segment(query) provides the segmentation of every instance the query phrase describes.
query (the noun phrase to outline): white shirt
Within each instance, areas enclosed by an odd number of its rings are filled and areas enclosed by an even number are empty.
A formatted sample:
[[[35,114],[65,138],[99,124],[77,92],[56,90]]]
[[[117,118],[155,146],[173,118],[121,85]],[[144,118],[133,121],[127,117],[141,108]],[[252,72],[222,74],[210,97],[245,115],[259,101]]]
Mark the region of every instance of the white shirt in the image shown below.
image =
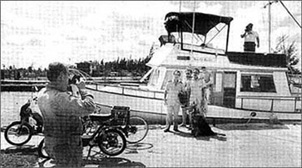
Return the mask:
[[[246,32],[245,38],[244,41],[247,42],[256,42],[256,38],[258,37],[259,39],[259,36],[257,32],[255,31],[248,31],[250,32]]]
[[[191,88],[190,103],[191,105],[194,101],[196,105],[197,104],[202,100],[202,88],[203,88],[205,84],[204,85],[204,81],[205,80],[201,79],[196,80],[194,78],[191,82],[190,86]]]
[[[167,105],[180,105],[180,103],[178,95],[181,90],[183,90],[183,84],[179,82],[176,83],[176,84],[172,81],[168,81],[167,85],[166,86],[167,98],[166,96],[167,101]]]

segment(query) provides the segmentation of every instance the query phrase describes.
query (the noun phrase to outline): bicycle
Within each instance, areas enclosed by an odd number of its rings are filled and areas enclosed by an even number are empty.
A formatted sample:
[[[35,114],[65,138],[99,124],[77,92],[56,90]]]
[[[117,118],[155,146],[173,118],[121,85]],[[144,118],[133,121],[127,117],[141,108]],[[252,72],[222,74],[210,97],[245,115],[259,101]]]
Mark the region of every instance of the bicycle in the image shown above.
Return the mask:
[[[112,109],[112,111],[117,111],[113,114],[115,114],[114,118],[120,118],[121,115],[126,114],[126,119],[124,123],[120,122],[120,124],[116,124],[119,129],[125,134],[127,142],[131,144],[140,142],[146,137],[149,130],[148,122],[141,117],[137,116],[130,116],[130,108],[128,107],[118,106],[114,106]]]
[[[118,111],[114,111],[110,114],[96,114],[96,113],[88,115],[88,116],[87,120],[88,120],[93,123],[92,127],[88,128],[91,130],[87,131],[87,127],[82,136],[82,141],[83,147],[89,146],[89,149],[87,157],[89,157],[91,152],[92,148],[97,145],[104,154],[111,156],[115,156],[120,154],[125,150],[126,146],[126,140],[125,136],[121,130],[114,126],[113,125],[119,122],[125,122],[123,121],[127,119],[126,118],[122,116],[123,118],[116,118],[114,117],[116,112]],[[38,148],[38,153],[40,157],[49,158],[50,158],[45,149],[44,139],[39,143]]]
[[[125,134],[127,142],[130,143],[137,143],[143,140],[146,136],[148,132],[149,128],[148,123],[142,117],[136,116],[131,116],[130,118],[130,109],[129,107],[119,106],[112,106],[114,107],[110,110],[113,111],[121,111],[114,114],[117,122],[119,122],[119,125],[118,123],[114,123],[112,124],[118,125],[119,129]],[[74,84],[82,78],[84,81],[88,78],[90,78],[88,74],[79,70],[75,69],[70,69],[70,73],[75,75],[72,78],[69,83]],[[85,118],[86,117],[82,118],[82,119],[84,127],[84,131],[90,128],[93,128],[93,123],[91,123],[87,117]],[[117,121],[119,117],[122,120],[122,118],[124,114],[126,114],[124,117],[127,117],[126,118],[125,122]],[[100,108],[99,104],[96,105]]]
[[[130,116],[130,109],[129,107],[121,106],[113,106],[111,109],[111,113],[114,118],[115,118],[114,122],[111,123],[111,126],[115,127],[122,131],[125,135],[126,139],[127,142],[131,144],[140,142],[141,141],[146,137],[149,130],[149,127],[147,121],[141,117],[137,116]],[[90,132],[90,130],[94,128],[94,123],[90,121],[89,122],[89,118],[85,117],[83,118],[82,118],[84,129],[86,134]],[[99,104],[98,107],[100,108]],[[100,112],[101,111],[97,112],[100,113]]]
[[[95,113],[88,116],[82,117],[82,121],[84,130],[82,137],[83,143],[83,147],[90,146],[87,157],[89,157],[92,147],[97,143],[102,152],[110,156],[115,156],[123,152],[126,147],[126,140],[129,143],[136,143],[142,141],[146,136],[148,132],[149,128],[147,123],[142,117],[134,116],[130,117],[130,112],[129,107],[118,106],[114,106],[111,110],[111,114],[99,114]],[[121,137],[122,142],[125,146],[121,146],[121,148],[115,152],[107,151],[102,142],[107,141],[109,145],[113,145],[111,141],[117,141],[117,135]],[[100,139],[96,142],[93,137],[95,137],[100,130],[104,125],[110,131],[106,134],[116,134],[116,136],[112,136],[113,139],[109,140],[104,139]],[[42,140],[38,146],[38,155],[45,158],[49,158],[47,152],[45,151],[44,140]],[[99,125],[103,124],[103,126]]]
[[[30,107],[32,103],[36,104],[37,98],[38,97],[34,97],[34,98],[28,100],[28,102],[24,104],[21,108],[20,113],[20,121],[15,121],[8,125],[6,129],[5,128],[4,136],[7,142],[11,144],[12,145],[20,146],[25,144],[30,141],[33,135],[37,134],[38,133],[43,133],[43,121],[42,116],[38,113],[32,111],[31,107]],[[34,119],[35,123],[30,124],[30,118]]]

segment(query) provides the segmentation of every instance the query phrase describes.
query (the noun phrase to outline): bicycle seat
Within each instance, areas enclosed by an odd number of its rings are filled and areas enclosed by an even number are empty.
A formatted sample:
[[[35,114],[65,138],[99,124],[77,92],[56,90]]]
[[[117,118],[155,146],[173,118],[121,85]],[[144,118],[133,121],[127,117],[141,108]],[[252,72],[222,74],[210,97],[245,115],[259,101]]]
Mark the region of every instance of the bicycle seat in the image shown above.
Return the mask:
[[[111,114],[110,113],[107,113],[103,114],[89,114],[89,116],[92,122],[93,121],[106,121],[110,119],[111,118]]]

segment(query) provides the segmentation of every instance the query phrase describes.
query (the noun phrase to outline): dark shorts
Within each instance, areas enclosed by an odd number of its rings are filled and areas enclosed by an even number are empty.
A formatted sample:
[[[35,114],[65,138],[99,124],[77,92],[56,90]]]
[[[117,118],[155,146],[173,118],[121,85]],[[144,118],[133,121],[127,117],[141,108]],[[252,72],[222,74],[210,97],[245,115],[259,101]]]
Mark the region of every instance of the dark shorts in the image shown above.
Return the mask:
[[[255,42],[245,42],[244,45],[244,51],[250,51],[255,52],[255,46],[256,46]]]

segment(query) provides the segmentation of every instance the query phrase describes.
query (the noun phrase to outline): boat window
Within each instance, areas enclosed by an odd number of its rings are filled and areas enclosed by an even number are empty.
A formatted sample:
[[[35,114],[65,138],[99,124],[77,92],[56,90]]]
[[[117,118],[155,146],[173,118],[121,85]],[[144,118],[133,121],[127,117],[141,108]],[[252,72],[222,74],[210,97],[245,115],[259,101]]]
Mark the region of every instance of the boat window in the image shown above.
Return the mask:
[[[167,70],[165,76],[162,87],[161,88],[161,89],[165,89],[166,86],[168,81],[171,80],[173,80],[173,74],[172,76],[173,72],[172,70]]]
[[[240,91],[245,92],[276,92],[275,86],[273,78],[273,75],[267,75],[249,74],[242,74],[241,77],[241,87]]]
[[[226,88],[234,88],[236,87],[235,83],[236,79],[236,75],[235,75],[232,73],[227,73],[227,71],[224,75],[224,80],[223,87]]]
[[[158,69],[154,69],[150,77],[149,84],[148,82],[149,86],[156,86],[158,83],[160,72],[160,70]]]

